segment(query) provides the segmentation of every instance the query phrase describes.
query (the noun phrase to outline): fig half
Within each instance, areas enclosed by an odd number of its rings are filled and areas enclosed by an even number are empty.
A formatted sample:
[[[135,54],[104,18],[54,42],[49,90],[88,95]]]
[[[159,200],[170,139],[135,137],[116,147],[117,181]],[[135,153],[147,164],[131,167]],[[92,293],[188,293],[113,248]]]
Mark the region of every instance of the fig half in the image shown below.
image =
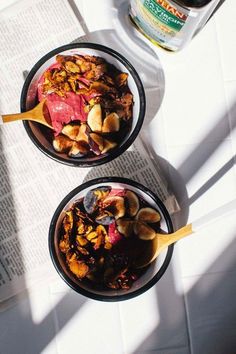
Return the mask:
[[[139,209],[139,199],[135,193],[129,190],[126,193],[126,198],[128,206],[127,205],[129,215],[132,217],[134,217],[137,213]]]
[[[143,222],[151,223],[155,223],[160,221],[161,220],[161,216],[159,212],[154,209],[149,207],[144,207],[146,208],[141,208],[138,212],[136,216],[136,219]]]
[[[139,221],[134,224],[134,231],[137,236],[142,240],[151,240],[155,238],[156,234],[155,230],[153,229],[148,225],[142,222],[139,222]]]

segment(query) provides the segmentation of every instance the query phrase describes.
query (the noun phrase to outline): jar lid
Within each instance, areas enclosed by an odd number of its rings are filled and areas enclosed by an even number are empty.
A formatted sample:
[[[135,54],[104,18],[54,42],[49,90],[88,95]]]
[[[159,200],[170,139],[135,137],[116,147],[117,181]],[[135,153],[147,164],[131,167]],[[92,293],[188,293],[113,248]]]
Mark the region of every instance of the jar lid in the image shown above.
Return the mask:
[[[177,0],[176,2],[184,6],[188,7],[192,7],[199,8],[204,6],[210,3],[213,0]]]

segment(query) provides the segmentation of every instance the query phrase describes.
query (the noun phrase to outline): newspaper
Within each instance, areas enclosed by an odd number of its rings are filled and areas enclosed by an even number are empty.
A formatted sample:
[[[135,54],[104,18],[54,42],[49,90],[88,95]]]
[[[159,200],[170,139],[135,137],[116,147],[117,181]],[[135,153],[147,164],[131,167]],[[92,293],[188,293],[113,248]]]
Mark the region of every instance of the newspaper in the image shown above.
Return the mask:
[[[101,176],[116,175],[131,178],[147,186],[163,200],[170,213],[176,211],[178,207],[176,200],[169,190],[157,166],[153,164],[148,153],[140,139],[136,140],[135,144],[121,156],[109,163],[92,169],[69,167],[56,162],[43,155],[32,143],[27,135],[21,121],[0,126],[0,285],[0,303],[4,309],[4,301],[40,282],[45,282],[57,276],[51,262],[48,247],[48,233],[50,221],[55,210],[62,199],[73,189],[86,180]],[[23,70],[29,70],[40,57],[53,48],[67,43],[84,34],[83,30],[70,6],[66,0],[22,0],[0,12],[0,31],[2,44],[0,54],[0,72],[1,76],[0,91],[0,113],[8,113],[19,111],[19,99],[23,81]]]

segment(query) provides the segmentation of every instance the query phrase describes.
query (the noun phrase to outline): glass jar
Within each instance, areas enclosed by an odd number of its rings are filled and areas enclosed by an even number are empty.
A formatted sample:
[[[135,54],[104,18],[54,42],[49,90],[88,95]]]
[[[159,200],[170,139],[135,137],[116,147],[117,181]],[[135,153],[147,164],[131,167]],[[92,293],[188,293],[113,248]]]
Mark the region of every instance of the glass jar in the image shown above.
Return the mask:
[[[146,36],[152,43],[170,51],[177,51],[183,48],[192,38],[205,24],[213,12],[220,0],[131,0],[129,14],[132,21],[140,32]]]

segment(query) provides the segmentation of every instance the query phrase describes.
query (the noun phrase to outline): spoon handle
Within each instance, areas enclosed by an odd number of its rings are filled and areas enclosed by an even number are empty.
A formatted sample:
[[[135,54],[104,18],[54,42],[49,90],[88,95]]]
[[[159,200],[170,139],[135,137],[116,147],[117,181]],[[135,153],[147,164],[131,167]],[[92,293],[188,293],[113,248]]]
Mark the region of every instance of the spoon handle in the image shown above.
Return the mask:
[[[168,246],[193,233],[194,232],[192,224],[190,223],[179,229],[173,233],[171,234],[166,234],[162,235],[158,234],[158,248],[160,248],[163,246]]]
[[[2,124],[15,121],[22,120],[33,120],[31,111],[26,111],[28,112],[12,114],[5,115],[1,115],[1,122]]]

